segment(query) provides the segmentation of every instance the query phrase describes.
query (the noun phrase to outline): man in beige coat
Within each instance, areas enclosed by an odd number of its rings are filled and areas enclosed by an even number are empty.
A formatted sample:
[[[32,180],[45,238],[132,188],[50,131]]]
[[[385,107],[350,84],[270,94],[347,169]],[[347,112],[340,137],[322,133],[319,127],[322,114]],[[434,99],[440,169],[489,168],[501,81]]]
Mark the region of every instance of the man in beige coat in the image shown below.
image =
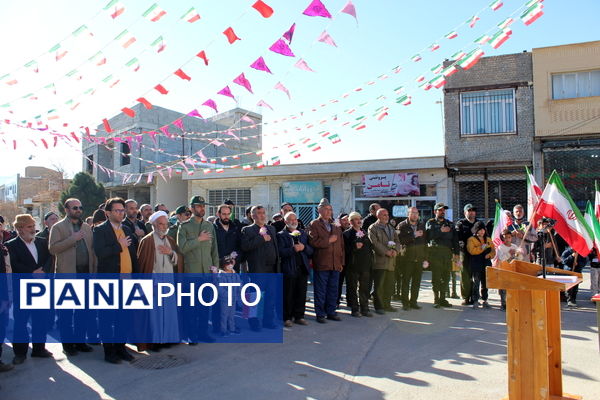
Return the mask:
[[[80,201],[74,198],[70,198],[65,201],[64,206],[66,217],[51,227],[49,239],[49,251],[55,258],[54,272],[59,273],[68,273],[73,274],[78,273],[87,274],[96,272],[96,259],[92,244],[93,234],[90,226],[81,219],[83,209]],[[64,353],[69,356],[73,356],[80,352],[90,352],[93,348],[80,340],[86,333],[96,335],[95,331],[92,326],[88,329],[83,310],[73,310],[65,309],[58,312],[59,317],[58,324]]]
[[[391,296],[393,291],[395,263],[396,258],[400,252],[400,243],[396,231],[389,224],[389,214],[386,208],[380,208],[377,212],[377,221],[370,226],[368,230],[368,236],[373,246],[374,252],[374,260],[373,272],[375,285],[374,302],[375,309],[377,314],[384,314],[386,311],[393,312],[397,310],[391,306]]]

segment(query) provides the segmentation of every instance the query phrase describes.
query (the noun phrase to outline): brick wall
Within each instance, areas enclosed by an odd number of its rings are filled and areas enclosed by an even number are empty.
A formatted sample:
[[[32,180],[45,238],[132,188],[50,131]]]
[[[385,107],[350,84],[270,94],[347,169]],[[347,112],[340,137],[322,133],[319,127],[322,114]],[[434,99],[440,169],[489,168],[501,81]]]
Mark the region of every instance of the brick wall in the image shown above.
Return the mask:
[[[495,163],[504,163],[530,165],[532,158],[532,141],[534,133],[533,90],[530,85],[533,80],[532,69],[531,52],[521,53],[482,58],[475,66],[466,71],[460,70],[449,78],[444,90],[445,144],[445,149],[448,167],[459,166],[470,164],[491,165]],[[502,88],[515,88],[517,135],[473,135],[466,137],[460,135],[460,93],[466,91],[498,89]]]

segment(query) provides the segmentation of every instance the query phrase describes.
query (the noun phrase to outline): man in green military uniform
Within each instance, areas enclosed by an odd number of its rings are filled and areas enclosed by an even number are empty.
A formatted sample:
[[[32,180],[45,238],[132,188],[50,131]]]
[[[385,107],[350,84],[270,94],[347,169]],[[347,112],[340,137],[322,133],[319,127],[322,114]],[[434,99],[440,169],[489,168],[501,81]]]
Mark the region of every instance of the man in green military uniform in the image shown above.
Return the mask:
[[[204,220],[206,201],[200,196],[193,196],[190,201],[190,209],[193,215],[188,221],[182,222],[177,232],[177,243],[184,258],[184,273],[209,273],[215,271],[219,264],[218,248],[213,224]],[[187,307],[184,319],[185,336],[191,345],[201,342],[212,342],[216,341],[208,333],[208,326],[209,310],[205,307]]]
[[[184,272],[189,273],[211,273],[211,266],[218,267],[219,263],[218,248],[213,224],[204,220],[205,210],[205,200],[200,196],[193,196],[190,201],[190,207],[193,216],[187,221],[181,223],[177,233],[177,243],[184,256]]]
[[[428,220],[426,224],[426,238],[428,245],[428,259],[431,266],[432,276],[432,285],[434,293],[434,307],[438,308],[452,306],[446,299],[446,290],[448,287],[452,265],[452,258],[458,259],[459,249],[457,237],[453,222],[445,218],[445,213],[448,208],[444,203],[437,203],[434,207],[434,213],[435,217]]]

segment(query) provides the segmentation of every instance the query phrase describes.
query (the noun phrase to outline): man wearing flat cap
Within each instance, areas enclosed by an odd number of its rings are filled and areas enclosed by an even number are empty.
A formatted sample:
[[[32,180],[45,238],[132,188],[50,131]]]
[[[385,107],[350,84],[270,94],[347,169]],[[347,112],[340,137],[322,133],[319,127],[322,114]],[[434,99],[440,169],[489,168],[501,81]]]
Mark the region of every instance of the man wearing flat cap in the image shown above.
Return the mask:
[[[323,197],[318,206],[319,217],[308,224],[309,244],[314,248],[313,259],[314,276],[315,308],[318,323],[326,323],[325,318],[336,321],[342,320],[336,312],[338,293],[339,275],[343,268],[345,253],[341,228],[333,223],[332,214],[332,207],[327,199]]]
[[[204,274],[211,273],[213,269],[219,266],[219,259],[217,241],[213,224],[204,219],[206,202],[202,196],[193,196],[190,200],[190,208],[193,216],[187,221],[181,223],[177,233],[177,244],[184,257],[184,273]],[[189,309],[184,321],[186,325],[186,333],[191,345],[200,341],[213,343],[215,339],[208,335],[208,309],[204,307],[194,307]]]
[[[16,274],[47,273],[52,272],[51,258],[48,249],[48,243],[44,238],[35,237],[35,229],[36,223],[32,216],[27,214],[19,214],[13,224],[19,236],[5,243],[9,253],[12,272]],[[31,357],[52,358],[52,353],[45,349],[46,336],[48,324],[48,312],[43,310],[24,310],[17,306],[20,299],[19,288],[15,281],[13,285],[14,293],[13,299],[16,304],[13,309],[14,317],[14,337],[18,343],[13,342],[13,349],[14,355],[13,364],[20,364],[24,362],[27,355],[29,340],[29,335],[27,331],[27,323],[31,318],[31,328],[33,347]]]
[[[431,267],[432,275],[432,285],[434,293],[434,307],[438,308],[452,306],[446,299],[446,291],[448,287],[452,265],[452,258],[458,259],[459,249],[456,231],[453,223],[445,218],[445,213],[448,208],[444,203],[437,203],[434,207],[434,218],[429,219],[426,224],[426,237],[428,245],[428,260]]]

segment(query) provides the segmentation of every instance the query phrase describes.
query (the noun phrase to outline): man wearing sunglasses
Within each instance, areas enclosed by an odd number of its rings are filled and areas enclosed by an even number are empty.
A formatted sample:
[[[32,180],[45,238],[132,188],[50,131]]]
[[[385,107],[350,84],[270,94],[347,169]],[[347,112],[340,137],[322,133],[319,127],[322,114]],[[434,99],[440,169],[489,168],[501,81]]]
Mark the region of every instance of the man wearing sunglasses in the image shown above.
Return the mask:
[[[93,247],[93,235],[91,227],[83,222],[82,218],[83,208],[79,199],[69,198],[64,202],[65,217],[51,227],[49,239],[49,251],[55,258],[54,273],[78,273],[87,274],[96,272],[96,259]],[[87,344],[75,339],[84,337],[87,331],[88,336],[93,340],[97,335],[96,329],[86,326],[84,315],[81,310],[63,309],[58,312],[58,324],[64,353],[68,356],[73,356],[81,352],[89,352],[93,349]]]

